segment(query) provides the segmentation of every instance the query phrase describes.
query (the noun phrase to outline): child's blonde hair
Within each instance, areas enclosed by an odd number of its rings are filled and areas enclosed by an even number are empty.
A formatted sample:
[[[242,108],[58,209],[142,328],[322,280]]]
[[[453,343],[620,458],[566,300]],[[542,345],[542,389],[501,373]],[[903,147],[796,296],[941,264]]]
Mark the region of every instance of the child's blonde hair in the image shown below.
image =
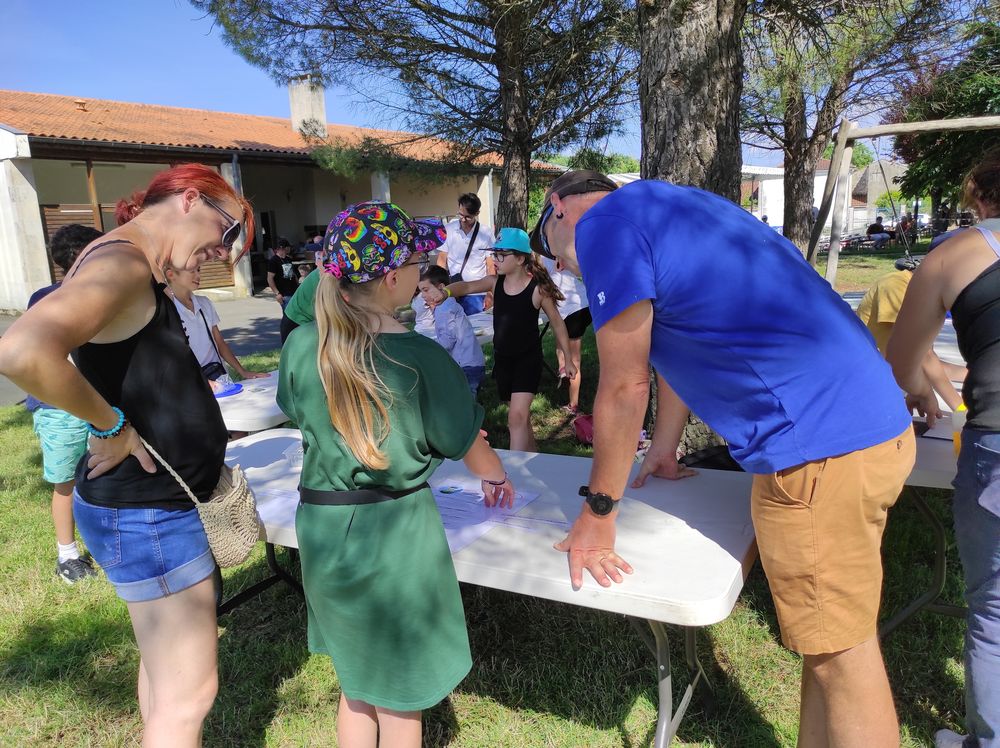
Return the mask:
[[[317,365],[325,393],[331,422],[357,460],[363,465],[374,470],[385,470],[390,462],[381,447],[389,432],[388,406],[391,401],[391,393],[375,369],[374,354],[381,351],[370,327],[368,312],[354,303],[355,299],[371,297],[379,281],[356,284],[324,274],[317,288],[315,308],[319,338]]]

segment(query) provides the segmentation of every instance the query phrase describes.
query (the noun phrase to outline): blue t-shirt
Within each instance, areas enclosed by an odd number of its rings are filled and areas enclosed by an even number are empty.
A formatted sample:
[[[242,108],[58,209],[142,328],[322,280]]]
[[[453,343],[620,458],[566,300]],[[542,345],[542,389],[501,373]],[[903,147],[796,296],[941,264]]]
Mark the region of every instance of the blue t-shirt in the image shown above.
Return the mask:
[[[658,181],[637,181],[610,193],[584,214],[576,228],[576,248],[596,329],[637,301],[650,299],[653,311],[650,361],[693,412],[726,439],[733,457],[750,473],[767,473],[872,446],[899,435],[911,424],[900,390],[866,327],[789,241],[733,203],[708,192]]]

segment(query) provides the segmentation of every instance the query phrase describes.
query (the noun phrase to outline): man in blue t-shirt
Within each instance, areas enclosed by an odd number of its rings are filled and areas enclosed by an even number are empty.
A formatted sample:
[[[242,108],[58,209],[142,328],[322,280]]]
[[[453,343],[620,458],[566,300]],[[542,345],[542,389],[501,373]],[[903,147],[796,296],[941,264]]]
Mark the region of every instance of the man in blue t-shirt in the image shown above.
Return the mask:
[[[632,570],[614,551],[616,506],[624,491],[648,398],[648,364],[653,363],[659,382],[656,433],[634,485],[642,485],[649,475],[673,479],[692,474],[677,467],[676,448],[689,408],[726,439],[734,459],[754,476],[751,509],[762,564],[768,577],[785,645],[804,655],[800,735],[808,743],[850,746],[898,746],[898,726],[876,634],[882,575],[880,545],[886,517],[913,465],[915,447],[909,416],[900,391],[866,328],[790,242],[731,202],[708,192],[658,181],[639,181],[620,188],[597,172],[567,172],[552,183],[532,238],[533,249],[583,276],[591,306],[602,371],[594,410],[595,456],[586,500],[569,534],[556,548],[569,552],[572,584],[581,586],[584,566],[605,587]]]

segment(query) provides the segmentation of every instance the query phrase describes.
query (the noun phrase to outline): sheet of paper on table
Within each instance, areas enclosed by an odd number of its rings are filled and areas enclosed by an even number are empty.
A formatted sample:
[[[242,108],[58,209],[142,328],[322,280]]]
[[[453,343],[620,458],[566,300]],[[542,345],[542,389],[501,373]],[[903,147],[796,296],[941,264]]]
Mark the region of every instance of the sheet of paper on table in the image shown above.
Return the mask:
[[[950,413],[937,420],[934,426],[922,434],[922,437],[938,439],[949,441],[953,441],[953,426]]]
[[[529,532],[554,525],[568,529],[569,523],[517,516],[518,512],[539,497],[537,493],[517,493],[513,508],[486,507],[480,489],[452,483],[434,488],[433,492],[445,529],[450,551],[455,553],[465,547],[497,525],[511,526]],[[294,527],[296,509],[299,497],[297,490],[262,488],[254,491],[258,512],[264,525]]]
[[[451,553],[456,553],[498,525],[512,526],[530,532],[556,524],[568,528],[568,523],[517,516],[519,512],[538,497],[538,493],[517,493],[512,508],[486,507],[479,485],[444,484],[433,488],[433,494],[441,515]]]

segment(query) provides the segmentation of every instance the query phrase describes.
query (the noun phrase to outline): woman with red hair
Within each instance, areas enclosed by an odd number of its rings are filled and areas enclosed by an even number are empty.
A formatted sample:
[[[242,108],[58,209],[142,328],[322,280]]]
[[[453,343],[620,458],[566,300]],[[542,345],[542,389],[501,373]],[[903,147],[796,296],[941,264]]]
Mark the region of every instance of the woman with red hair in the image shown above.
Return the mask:
[[[175,305],[165,293],[165,268],[194,269],[208,261],[227,258],[244,231],[242,247],[249,247],[253,234],[253,209],[213,168],[188,163],[157,174],[146,190],[119,202],[116,213],[120,226],[83,249],[60,288],[28,310],[0,339],[0,372],[31,394],[86,421],[90,432],[89,448],[77,469],[73,516],[89,549],[128,608],[140,654],[138,697],[144,724],[143,746],[196,746],[217,690],[215,594],[212,579],[215,564],[196,510],[177,482],[142,446],[140,434],[203,500],[210,495],[220,476],[227,436],[219,408],[188,345]]]

